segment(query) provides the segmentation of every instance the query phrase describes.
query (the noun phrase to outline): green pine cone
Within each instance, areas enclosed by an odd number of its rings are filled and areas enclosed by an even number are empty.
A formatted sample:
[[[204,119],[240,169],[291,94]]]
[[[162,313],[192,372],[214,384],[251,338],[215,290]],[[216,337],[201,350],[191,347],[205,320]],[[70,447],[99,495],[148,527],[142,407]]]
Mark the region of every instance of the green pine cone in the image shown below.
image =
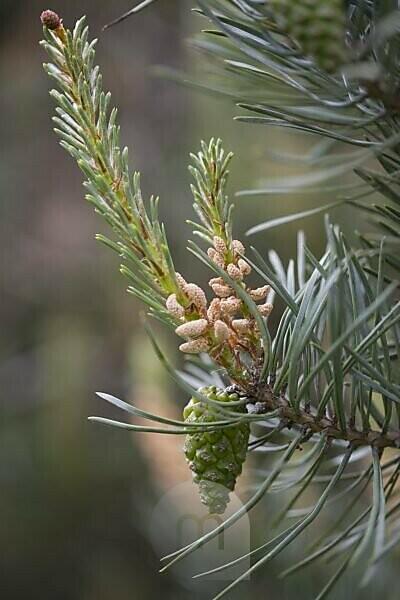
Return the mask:
[[[319,67],[329,72],[333,72],[346,62],[346,48],[345,44],[346,18],[345,4],[343,0],[269,0],[269,5],[274,12],[277,23],[287,34],[291,38],[299,43],[304,54],[313,58]]]
[[[210,514],[223,514],[229,501],[229,493],[234,490],[237,478],[241,473],[246,456],[250,430],[248,423],[242,423],[238,425],[210,432],[200,432],[187,435],[184,448],[187,461],[193,473],[193,479],[198,485],[202,503],[208,506]],[[207,405],[195,398],[191,398],[184,410],[183,416],[186,423],[211,423],[217,421],[225,420],[214,406]],[[222,402],[236,401],[240,399],[237,394],[231,394],[213,387],[201,388],[200,393],[215,401]],[[243,407],[235,410],[245,411]]]

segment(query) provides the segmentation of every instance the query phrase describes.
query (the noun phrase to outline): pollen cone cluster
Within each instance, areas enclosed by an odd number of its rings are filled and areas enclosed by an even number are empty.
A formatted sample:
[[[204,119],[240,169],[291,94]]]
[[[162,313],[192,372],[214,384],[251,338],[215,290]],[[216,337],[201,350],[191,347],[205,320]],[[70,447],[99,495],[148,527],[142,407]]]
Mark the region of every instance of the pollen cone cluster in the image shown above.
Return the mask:
[[[250,351],[259,343],[259,333],[255,319],[249,312],[233,287],[222,277],[214,277],[208,282],[214,296],[209,304],[205,292],[198,285],[186,282],[181,275],[177,273],[177,280],[180,287],[181,302],[176,294],[171,294],[166,301],[166,307],[170,314],[182,322],[176,329],[176,334],[186,341],[179,346],[182,352],[193,354],[207,351],[216,358],[227,349],[234,354],[240,349]],[[243,288],[254,302],[258,303],[258,309],[261,315],[266,317],[271,313],[273,306],[267,301],[271,287],[265,286],[254,289],[247,286],[244,279],[251,273],[251,268],[244,258],[245,248],[239,240],[233,240],[229,246],[222,238],[215,236],[213,240],[213,246],[208,249],[208,257],[233,280]]]
[[[321,68],[329,72],[334,72],[346,62],[346,49],[345,42],[346,20],[345,6],[343,0],[269,0],[269,4],[274,14],[275,19],[279,27],[301,46],[304,55],[312,57]]]
[[[184,450],[188,464],[193,473],[193,480],[198,484],[201,501],[208,507],[210,514],[223,514],[229,501],[229,493],[234,490],[237,478],[241,473],[246,456],[249,437],[249,424],[244,422],[233,426],[207,431],[188,434],[185,441]],[[197,424],[213,423],[226,419],[218,410],[216,406],[203,402],[193,397],[184,410],[183,416],[186,423]],[[236,394],[231,394],[213,387],[199,389],[202,395],[218,403],[224,403],[238,401],[240,397]],[[243,407],[229,407],[229,410],[244,411]]]

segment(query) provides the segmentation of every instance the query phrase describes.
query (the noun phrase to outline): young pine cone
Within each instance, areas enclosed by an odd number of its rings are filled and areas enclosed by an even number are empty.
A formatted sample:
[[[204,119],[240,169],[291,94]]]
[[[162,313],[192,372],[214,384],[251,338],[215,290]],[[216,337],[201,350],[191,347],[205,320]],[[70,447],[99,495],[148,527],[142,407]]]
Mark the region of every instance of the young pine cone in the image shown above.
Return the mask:
[[[194,482],[198,484],[202,503],[208,507],[210,514],[223,514],[229,501],[229,493],[234,490],[237,478],[241,473],[246,456],[250,431],[248,423],[244,422],[235,426],[208,432],[191,433],[187,435],[184,450],[188,464],[193,473]],[[225,419],[218,412],[216,407],[204,403],[193,397],[183,411],[185,423],[211,423]],[[238,394],[225,392],[213,386],[199,390],[201,394],[213,400],[221,403],[239,400]],[[240,412],[244,412],[245,408],[239,408]]]
[[[268,6],[270,7],[279,26],[286,32],[289,37],[298,42],[304,55],[312,57],[321,68],[329,72],[334,72],[346,62],[345,34],[346,30],[346,12],[343,0],[269,0]]]

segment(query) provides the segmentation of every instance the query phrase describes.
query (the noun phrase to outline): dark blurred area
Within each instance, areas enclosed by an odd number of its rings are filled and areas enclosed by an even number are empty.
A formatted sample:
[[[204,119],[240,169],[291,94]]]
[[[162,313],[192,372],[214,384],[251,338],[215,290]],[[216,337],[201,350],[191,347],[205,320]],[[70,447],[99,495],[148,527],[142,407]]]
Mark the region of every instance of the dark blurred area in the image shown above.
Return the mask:
[[[84,200],[80,172],[58,145],[50,124],[54,106],[47,93],[51,85],[40,66],[46,58],[38,44],[41,35],[40,12],[47,7],[38,1],[1,0],[0,7],[0,68],[2,87],[0,98],[0,193],[1,270],[0,275],[1,336],[0,347],[0,588],[2,599],[97,600],[209,598],[215,584],[198,583],[191,587],[177,573],[158,575],[160,553],[149,533],[148,521],[152,508],[166,489],[190,478],[180,452],[181,440],[161,441],[152,437],[131,435],[87,423],[90,414],[123,418],[94,395],[96,390],[107,391],[155,411],[177,416],[186,398],[169,382],[144,336],[139,304],[126,294],[116,257],[94,242],[94,234],[104,227]],[[97,58],[120,115],[124,142],[130,146],[135,169],[142,171],[144,192],[162,195],[161,209],[179,270],[201,280],[207,276],[184,249],[191,230],[184,220],[192,216],[187,169],[188,153],[197,149],[200,139],[222,135],[226,147],[236,152],[231,188],[249,187],[265,167],[266,134],[232,123],[233,109],[223,102],[201,96],[152,75],[151,66],[162,63],[179,70],[196,70],[196,61],[184,42],[188,35],[202,25],[183,0],[161,1],[136,17],[101,34],[101,26],[131,7],[133,0],[102,3],[91,0],[54,0],[52,5],[69,27],[82,13],[88,16],[92,36],[100,36]],[[300,598],[296,585],[276,582],[276,567],[232,594],[231,598]],[[239,233],[263,218],[282,214],[282,200],[272,203],[261,199],[243,207],[243,200],[237,202]],[[294,228],[260,240],[287,253],[295,248]],[[321,585],[319,579],[305,582],[302,598],[308,598]],[[175,341],[160,331],[163,344],[177,360]],[[321,246],[321,237],[309,223],[312,244]]]

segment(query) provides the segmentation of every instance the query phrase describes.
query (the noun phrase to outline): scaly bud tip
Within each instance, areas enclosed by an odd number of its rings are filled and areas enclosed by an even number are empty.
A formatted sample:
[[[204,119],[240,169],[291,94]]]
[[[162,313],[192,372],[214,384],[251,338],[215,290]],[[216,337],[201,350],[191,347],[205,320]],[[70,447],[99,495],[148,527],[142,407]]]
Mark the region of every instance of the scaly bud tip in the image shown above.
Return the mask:
[[[46,27],[51,30],[56,30],[62,25],[62,21],[58,15],[58,14],[51,10],[46,10],[41,13],[40,19],[42,24],[42,25]]]

